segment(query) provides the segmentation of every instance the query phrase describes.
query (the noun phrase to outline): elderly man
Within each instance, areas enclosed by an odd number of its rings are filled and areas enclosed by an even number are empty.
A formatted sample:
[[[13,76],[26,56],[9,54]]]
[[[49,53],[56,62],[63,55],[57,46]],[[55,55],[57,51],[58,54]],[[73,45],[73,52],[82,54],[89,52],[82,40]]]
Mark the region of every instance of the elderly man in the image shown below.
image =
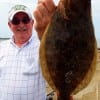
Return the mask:
[[[40,42],[37,36],[33,31],[33,26],[35,25],[36,30],[39,35],[39,39],[40,38],[50,20],[51,17],[55,9],[55,6],[52,0],[41,0],[40,2],[39,0],[36,10],[34,11],[34,15],[36,19],[36,23],[34,25],[34,19],[33,21],[32,16],[29,10],[26,6],[22,5],[15,5],[14,8],[13,6],[9,12],[8,21],[8,25],[11,30],[13,34],[12,38],[10,40],[4,41],[4,42],[0,44],[0,100],[46,100],[45,81],[41,73],[39,62],[39,48]]]

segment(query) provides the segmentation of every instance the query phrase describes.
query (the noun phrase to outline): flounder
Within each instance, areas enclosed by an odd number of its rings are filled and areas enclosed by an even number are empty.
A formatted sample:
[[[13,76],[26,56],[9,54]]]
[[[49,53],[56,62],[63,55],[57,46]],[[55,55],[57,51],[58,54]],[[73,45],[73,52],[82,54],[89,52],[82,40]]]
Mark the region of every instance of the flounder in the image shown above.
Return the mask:
[[[70,100],[70,95],[74,94],[78,92],[84,88],[88,85],[91,79],[96,68],[97,53],[96,40],[94,32],[94,29],[91,16],[91,0],[60,0],[56,10],[47,28],[42,37],[40,47],[40,61],[42,72],[44,77],[52,88],[59,94],[57,98],[59,99],[57,100]]]

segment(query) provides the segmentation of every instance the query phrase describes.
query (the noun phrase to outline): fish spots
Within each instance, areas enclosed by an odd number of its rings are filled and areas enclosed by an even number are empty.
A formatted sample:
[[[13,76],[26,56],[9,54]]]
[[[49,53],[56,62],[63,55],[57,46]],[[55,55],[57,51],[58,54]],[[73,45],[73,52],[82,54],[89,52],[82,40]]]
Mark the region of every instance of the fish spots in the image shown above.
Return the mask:
[[[73,73],[74,72],[70,71],[66,73],[65,76],[65,83],[71,83],[72,77],[73,77]]]

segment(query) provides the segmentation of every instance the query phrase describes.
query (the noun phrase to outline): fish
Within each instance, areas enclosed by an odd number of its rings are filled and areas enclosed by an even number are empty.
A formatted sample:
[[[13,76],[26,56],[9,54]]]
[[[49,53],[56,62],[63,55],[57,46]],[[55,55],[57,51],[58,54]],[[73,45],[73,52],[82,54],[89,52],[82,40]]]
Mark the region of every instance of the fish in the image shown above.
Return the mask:
[[[47,82],[52,88],[52,89],[56,91],[57,95],[57,100],[71,100],[71,96],[77,93],[86,87],[90,82],[94,74],[96,69],[97,55],[97,43],[96,41],[94,29],[92,17],[91,2],[91,0],[60,0],[56,9],[49,24],[48,25],[43,35],[41,40],[39,52],[39,56],[42,73]]]

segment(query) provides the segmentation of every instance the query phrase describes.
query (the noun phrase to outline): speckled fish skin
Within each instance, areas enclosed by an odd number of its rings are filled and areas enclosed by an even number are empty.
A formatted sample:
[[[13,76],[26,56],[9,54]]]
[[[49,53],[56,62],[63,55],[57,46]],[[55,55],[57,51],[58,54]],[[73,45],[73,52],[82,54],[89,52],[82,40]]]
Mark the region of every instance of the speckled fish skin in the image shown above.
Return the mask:
[[[41,40],[40,51],[40,61],[41,67],[43,74],[44,77],[52,88],[60,93],[59,94],[58,100],[70,100],[70,95],[76,93],[87,86],[91,79],[95,70],[96,66],[96,52],[97,48],[96,45],[96,41],[94,31],[94,29],[91,16],[91,0],[61,0],[53,16],[51,21],[48,26]]]

